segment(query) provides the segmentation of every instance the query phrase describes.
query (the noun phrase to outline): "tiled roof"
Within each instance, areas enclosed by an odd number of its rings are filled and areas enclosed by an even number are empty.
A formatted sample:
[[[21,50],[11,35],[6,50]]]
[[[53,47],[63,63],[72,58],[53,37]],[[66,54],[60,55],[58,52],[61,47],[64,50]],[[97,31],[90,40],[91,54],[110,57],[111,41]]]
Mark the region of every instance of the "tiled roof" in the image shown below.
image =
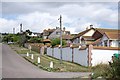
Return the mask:
[[[102,34],[104,34],[106,32],[114,32],[119,31],[120,33],[120,30],[116,29],[108,29],[98,28],[94,28]]]
[[[44,39],[43,42],[51,42],[51,40],[49,39]]]
[[[91,37],[93,36],[83,36],[81,37],[85,40],[93,40],[95,39]]]
[[[106,36],[110,39],[118,39],[116,40],[120,39],[120,34],[117,30],[116,32],[105,32]]]
[[[69,40],[73,38],[73,36],[69,35],[63,35],[62,38],[65,39]]]
[[[96,30],[93,28],[89,28],[91,29],[88,29],[84,31],[81,32],[74,37],[74,39],[83,35],[87,32],[91,30],[92,29]]]

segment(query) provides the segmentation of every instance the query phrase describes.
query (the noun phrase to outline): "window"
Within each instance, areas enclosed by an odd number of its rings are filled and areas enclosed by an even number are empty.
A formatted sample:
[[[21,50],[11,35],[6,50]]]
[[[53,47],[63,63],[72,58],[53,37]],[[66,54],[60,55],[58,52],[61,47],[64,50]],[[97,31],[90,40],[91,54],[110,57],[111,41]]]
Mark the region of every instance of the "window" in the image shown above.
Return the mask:
[[[60,32],[56,32],[57,35],[60,35]]]
[[[107,40],[104,41],[104,46],[107,46]]]

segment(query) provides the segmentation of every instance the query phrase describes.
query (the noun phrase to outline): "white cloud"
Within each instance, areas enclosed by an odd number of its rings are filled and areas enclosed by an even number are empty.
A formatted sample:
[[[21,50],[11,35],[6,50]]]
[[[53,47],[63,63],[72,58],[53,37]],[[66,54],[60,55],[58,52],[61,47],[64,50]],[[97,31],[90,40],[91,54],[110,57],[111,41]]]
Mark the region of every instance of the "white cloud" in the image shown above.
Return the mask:
[[[17,32],[19,31],[19,24],[22,23],[23,23],[23,28],[24,30],[29,29],[33,31],[34,32],[41,32],[44,30],[42,29],[55,28],[57,25],[59,28],[59,23],[58,19],[60,14],[62,14],[63,28],[65,25],[66,29],[66,30],[70,30],[73,33],[77,33],[83,30],[88,26],[91,24],[92,24],[96,27],[107,27],[107,28],[109,27],[101,23],[105,23],[113,27],[117,27],[118,17],[117,9],[111,9],[115,6],[112,6],[118,3],[113,4],[109,3],[108,4],[102,3],[75,3],[71,4],[67,3],[64,3],[64,5],[60,4],[59,7],[55,7],[58,3],[52,6],[47,6],[50,4],[45,5],[45,3],[44,2],[43,5],[39,5],[39,3],[36,3],[37,4],[36,6],[34,2],[34,6],[28,3],[28,4],[24,6],[23,4],[22,8],[25,7],[26,7],[23,12],[25,14],[21,14],[21,11],[20,13],[16,18],[17,19],[9,19],[1,18],[0,21],[2,25],[0,25],[0,32],[12,32],[12,28],[15,27]],[[14,10],[14,8],[11,13],[12,14],[16,14]],[[12,7],[12,8],[17,7],[17,5],[13,6]],[[9,8],[10,7],[7,7],[7,11]],[[8,11],[5,15],[8,13],[9,13]],[[27,11],[25,10],[30,9]],[[11,11],[11,10],[12,9],[8,10]],[[5,9],[4,10],[6,13]],[[19,13],[18,11],[17,14]],[[53,2],[52,4],[54,4]],[[19,8],[20,9],[20,5]],[[41,4],[43,3],[40,3]],[[28,8],[29,7],[31,8]]]

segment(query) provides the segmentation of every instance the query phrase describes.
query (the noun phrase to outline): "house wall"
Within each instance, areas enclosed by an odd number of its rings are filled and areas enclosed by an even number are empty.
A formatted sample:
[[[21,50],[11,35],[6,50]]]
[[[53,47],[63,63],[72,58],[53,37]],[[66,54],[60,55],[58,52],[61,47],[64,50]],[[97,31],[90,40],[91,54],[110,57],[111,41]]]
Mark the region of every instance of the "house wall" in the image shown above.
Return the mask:
[[[117,40],[113,40],[111,43],[111,47],[119,47],[119,42]]]
[[[94,34],[95,30],[91,29],[91,30],[84,34],[83,36],[92,36]]]
[[[73,48],[73,49],[69,47],[66,47],[62,49],[62,58],[63,60],[72,62],[72,59],[74,63],[77,63],[84,66],[88,66],[88,62],[87,64],[88,58],[87,59],[88,55],[88,50],[87,49],[83,50],[79,50],[79,48]],[[52,48],[48,47],[47,50],[47,55],[54,57],[58,59],[60,59],[60,48],[56,47],[55,49],[54,47],[53,55],[55,56],[52,56]],[[73,51],[73,58],[72,55],[72,49]]]
[[[61,37],[60,36],[60,34],[56,34],[57,32],[60,33],[60,28],[57,29],[47,37],[50,39],[57,38]]]
[[[120,50],[119,51],[117,50],[109,50],[97,49],[93,49],[92,52],[92,56],[91,54],[92,59],[91,64],[92,62],[92,66],[94,66],[101,63],[107,63],[108,65],[108,61],[110,61],[112,56],[113,56],[114,53],[118,53]]]
[[[81,43],[82,36],[92,36],[94,34],[95,30],[91,29],[91,30],[87,32],[81,36],[73,40],[73,43],[77,44],[78,43],[82,44]]]

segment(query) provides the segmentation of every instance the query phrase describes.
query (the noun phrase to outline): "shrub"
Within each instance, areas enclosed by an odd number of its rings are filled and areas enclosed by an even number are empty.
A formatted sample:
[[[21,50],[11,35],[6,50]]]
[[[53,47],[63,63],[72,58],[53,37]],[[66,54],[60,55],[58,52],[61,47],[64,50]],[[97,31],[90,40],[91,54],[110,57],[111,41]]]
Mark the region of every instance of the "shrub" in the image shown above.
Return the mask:
[[[106,78],[110,76],[112,74],[108,74],[110,73],[110,69],[111,69],[109,65],[107,64],[101,64],[103,63],[99,64],[93,67],[93,69],[92,67],[93,71],[94,75],[93,73],[92,78],[103,77],[101,78]]]

